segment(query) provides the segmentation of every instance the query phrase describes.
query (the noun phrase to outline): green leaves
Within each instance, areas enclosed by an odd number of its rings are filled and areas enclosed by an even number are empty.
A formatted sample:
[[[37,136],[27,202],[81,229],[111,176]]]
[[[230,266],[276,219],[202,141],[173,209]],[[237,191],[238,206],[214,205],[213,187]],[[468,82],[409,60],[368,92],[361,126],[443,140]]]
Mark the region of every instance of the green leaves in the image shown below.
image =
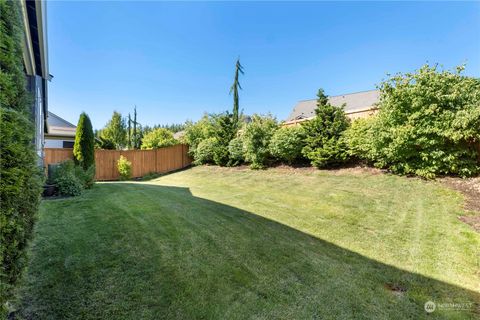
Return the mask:
[[[352,154],[372,162],[379,167],[387,168],[396,173],[403,174],[413,174],[428,178],[432,178],[439,174],[456,174],[462,176],[468,176],[480,172],[476,147],[480,141],[480,79],[466,77],[459,74],[465,67],[459,67],[456,72],[440,71],[435,67],[425,65],[416,72],[396,75],[381,83],[380,113],[368,125],[362,122],[354,123],[348,134],[348,141]],[[366,137],[361,137],[362,132],[367,133]]]
[[[75,141],[74,145],[73,152],[75,163],[82,166],[86,170],[95,164],[94,145],[95,143],[93,130],[91,122],[87,114],[83,112],[80,116],[76,131]]]

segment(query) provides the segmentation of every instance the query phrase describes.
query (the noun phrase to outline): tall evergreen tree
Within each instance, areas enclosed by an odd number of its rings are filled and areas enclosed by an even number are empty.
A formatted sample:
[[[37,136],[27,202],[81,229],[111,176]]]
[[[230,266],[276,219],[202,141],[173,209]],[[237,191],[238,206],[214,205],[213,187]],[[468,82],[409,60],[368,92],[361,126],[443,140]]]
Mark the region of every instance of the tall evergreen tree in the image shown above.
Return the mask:
[[[137,115],[136,106],[135,104],[134,111],[133,129],[133,140],[134,138],[133,147],[134,149],[138,149],[140,148],[138,135],[137,134]]]
[[[127,148],[130,149],[132,148],[132,138],[131,125],[131,121],[132,123],[130,112],[128,115],[128,120],[127,137]]]
[[[90,119],[87,114],[83,112],[80,116],[77,127],[76,132],[75,141],[73,150],[74,160],[76,164],[82,166],[86,170],[91,167],[95,162],[94,149],[94,134],[92,126]]]
[[[41,187],[41,172],[37,166],[38,157],[35,152],[35,147],[32,142],[34,137],[34,125],[31,115],[31,96],[27,93],[22,54],[23,28],[19,2],[0,0],[0,149],[0,304],[0,318],[6,319],[6,301],[11,298],[14,287],[26,262],[25,255],[28,240],[31,236],[40,199]]]
[[[232,118],[234,127],[238,127],[239,119],[239,89],[243,89],[242,88],[240,84],[239,79],[240,74],[244,74],[243,67],[241,64],[239,59],[237,59],[235,70],[234,82],[231,87],[230,91],[230,95],[233,91],[233,107]]]
[[[119,112],[114,111],[111,119],[107,124],[101,131],[101,137],[102,139],[111,141],[115,146],[115,148],[119,150],[124,148],[126,144],[126,127],[125,120]]]

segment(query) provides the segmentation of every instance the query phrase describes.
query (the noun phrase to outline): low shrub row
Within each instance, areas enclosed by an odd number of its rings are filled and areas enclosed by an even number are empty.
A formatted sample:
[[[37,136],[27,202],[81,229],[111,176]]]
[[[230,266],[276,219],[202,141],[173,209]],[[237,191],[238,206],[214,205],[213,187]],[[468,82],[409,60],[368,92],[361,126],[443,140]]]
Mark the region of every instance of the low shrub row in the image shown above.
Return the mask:
[[[426,65],[416,72],[392,76],[379,86],[380,93],[379,112],[375,116],[350,122],[341,107],[330,105],[322,89],[318,93],[316,117],[296,127],[283,127],[270,115],[253,115],[248,121],[244,116],[238,127],[232,127],[229,113],[204,116],[199,122],[188,124],[183,141],[190,145],[190,152],[196,164],[211,164],[234,166],[247,163],[254,169],[263,168],[276,162],[291,164],[308,162],[318,168],[338,167],[347,163],[360,161],[399,174],[412,174],[428,178],[441,174],[453,174],[461,176],[471,176],[480,172],[479,156],[480,132],[480,79],[462,76],[463,66],[454,71],[440,71],[436,68]]]
[[[89,189],[94,185],[95,179],[95,166],[93,165],[85,169],[80,165],[76,165],[73,160],[67,160],[49,168],[49,177],[47,182],[57,186],[59,194],[65,196],[77,196],[81,194],[84,189]]]

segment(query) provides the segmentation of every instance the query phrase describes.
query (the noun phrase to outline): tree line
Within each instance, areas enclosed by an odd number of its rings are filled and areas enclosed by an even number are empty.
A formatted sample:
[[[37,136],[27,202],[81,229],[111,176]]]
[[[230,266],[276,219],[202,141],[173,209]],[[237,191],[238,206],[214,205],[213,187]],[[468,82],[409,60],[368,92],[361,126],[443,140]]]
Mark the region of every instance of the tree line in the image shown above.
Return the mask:
[[[150,126],[140,124],[137,120],[137,109],[135,105],[133,112],[133,117],[130,112],[127,117],[123,117],[121,113],[114,111],[111,118],[103,128],[95,131],[96,148],[103,149],[115,149],[120,150],[129,149],[133,150],[138,149],[150,149],[168,146],[178,143],[173,134],[181,131],[186,128],[186,124],[167,124]]]

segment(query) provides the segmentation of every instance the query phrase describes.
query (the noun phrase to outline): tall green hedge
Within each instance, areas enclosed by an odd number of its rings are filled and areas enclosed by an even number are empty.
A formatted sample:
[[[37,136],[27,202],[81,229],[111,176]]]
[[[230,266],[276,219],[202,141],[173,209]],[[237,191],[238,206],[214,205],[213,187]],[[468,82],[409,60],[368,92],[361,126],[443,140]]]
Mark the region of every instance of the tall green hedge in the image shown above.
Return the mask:
[[[83,112],[80,116],[77,127],[76,132],[75,141],[73,150],[74,160],[76,164],[82,166],[86,170],[90,168],[95,163],[94,154],[94,135],[92,125],[90,120],[87,114]]]
[[[23,29],[18,2],[0,0],[0,147],[0,313],[0,317],[4,317],[7,311],[6,303],[12,294],[12,289],[20,276],[25,263],[25,248],[32,233],[34,218],[38,208],[41,191],[41,173],[36,164],[37,157],[34,146],[34,127],[29,104],[31,98],[26,90],[26,83],[23,68],[21,43],[23,35]]]

